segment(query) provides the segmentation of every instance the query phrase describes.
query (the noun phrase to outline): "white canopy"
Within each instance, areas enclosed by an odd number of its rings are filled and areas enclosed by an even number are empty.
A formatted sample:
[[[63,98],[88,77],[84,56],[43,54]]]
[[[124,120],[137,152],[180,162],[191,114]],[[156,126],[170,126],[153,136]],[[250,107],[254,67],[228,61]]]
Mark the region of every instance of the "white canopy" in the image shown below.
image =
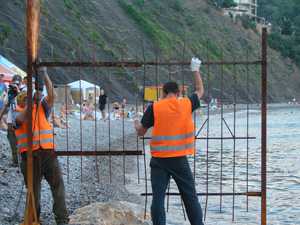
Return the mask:
[[[86,81],[84,80],[80,80],[69,83],[68,85],[72,91],[73,88],[79,90],[81,86],[81,88],[83,99],[87,99],[87,96],[91,93],[97,98],[100,92],[100,86]],[[96,88],[96,93],[94,93],[95,91],[95,86]]]
[[[95,84],[88,82],[84,80],[77,80],[79,81],[75,81],[68,84],[68,87],[69,85],[71,89],[74,88],[80,88],[80,85],[82,89],[93,88],[95,87]],[[97,88],[100,88],[100,86],[96,85]]]

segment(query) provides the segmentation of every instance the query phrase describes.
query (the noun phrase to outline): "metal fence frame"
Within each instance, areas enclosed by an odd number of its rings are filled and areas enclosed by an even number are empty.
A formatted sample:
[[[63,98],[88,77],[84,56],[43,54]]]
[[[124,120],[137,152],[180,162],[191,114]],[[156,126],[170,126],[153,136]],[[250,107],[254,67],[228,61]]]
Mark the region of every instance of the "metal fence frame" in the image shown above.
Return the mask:
[[[120,67],[124,68],[129,67],[138,67],[166,65],[168,66],[175,65],[189,65],[189,62],[157,62],[159,61],[149,62],[145,61],[141,62],[122,61],[116,62],[106,62],[93,60],[93,62],[72,61],[66,62],[46,62],[38,63],[37,61],[39,42],[40,7],[40,0],[27,0],[27,64],[28,86],[28,106],[27,116],[29,123],[28,129],[29,145],[27,165],[28,181],[28,187],[24,224],[38,224],[33,192],[33,174],[32,167],[33,163],[32,150],[32,123],[31,119],[32,113],[32,77],[36,69],[43,66],[48,67]],[[261,60],[253,61],[211,61],[203,62],[204,65],[261,65],[261,190],[258,192],[236,193],[207,193],[197,193],[200,195],[237,195],[256,196],[261,197],[261,225],[267,225],[267,149],[267,29],[263,28],[262,32],[261,55]],[[145,160],[144,148],[143,151],[109,151],[91,151],[87,152],[79,151],[65,151],[57,152],[57,155],[62,156],[77,156],[124,155],[144,155]],[[178,195],[178,193],[166,193],[169,195]],[[147,185],[145,196],[152,194],[147,192]],[[146,196],[145,205],[145,209],[147,204],[147,198]],[[144,145],[144,140],[147,138],[143,138],[143,147]],[[234,139],[238,139],[238,137],[233,137]]]

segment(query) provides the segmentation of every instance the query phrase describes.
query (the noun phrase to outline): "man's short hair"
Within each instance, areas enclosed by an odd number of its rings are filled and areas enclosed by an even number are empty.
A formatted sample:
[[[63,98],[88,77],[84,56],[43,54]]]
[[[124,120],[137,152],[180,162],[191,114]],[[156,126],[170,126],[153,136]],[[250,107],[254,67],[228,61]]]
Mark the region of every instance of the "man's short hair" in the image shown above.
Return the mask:
[[[172,81],[170,82],[168,82],[163,85],[163,92],[166,94],[172,93],[174,94],[178,94],[179,92],[179,88],[177,83]]]

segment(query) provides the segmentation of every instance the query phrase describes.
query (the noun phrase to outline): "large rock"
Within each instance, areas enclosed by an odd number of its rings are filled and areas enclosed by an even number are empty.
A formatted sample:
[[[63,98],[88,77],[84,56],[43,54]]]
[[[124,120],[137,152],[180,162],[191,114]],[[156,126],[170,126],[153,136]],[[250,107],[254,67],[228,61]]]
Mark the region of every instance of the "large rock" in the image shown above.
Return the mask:
[[[147,220],[144,220],[144,213],[143,208],[139,205],[127,202],[118,202],[114,202],[98,203],[94,203],[84,207],[76,210],[70,219],[70,224],[77,224],[83,225],[87,224],[92,225],[90,224],[97,225],[150,225],[149,216],[147,216]]]

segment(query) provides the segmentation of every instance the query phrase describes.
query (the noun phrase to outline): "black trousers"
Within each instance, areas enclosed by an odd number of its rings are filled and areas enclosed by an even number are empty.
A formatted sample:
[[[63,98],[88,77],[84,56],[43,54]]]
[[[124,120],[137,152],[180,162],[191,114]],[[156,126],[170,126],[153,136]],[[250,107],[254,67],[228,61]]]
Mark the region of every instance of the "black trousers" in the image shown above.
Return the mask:
[[[166,225],[166,218],[164,205],[165,201],[165,195],[168,184],[171,177],[175,180],[184,203],[186,209],[187,215],[191,225],[204,225],[202,215],[202,210],[198,198],[196,191],[193,176],[187,159],[184,155],[184,157],[166,158],[156,158],[152,157],[150,162],[151,172],[151,180],[153,195],[151,209],[151,213],[153,225]]]
[[[65,190],[61,172],[58,160],[56,155],[53,150],[38,150],[33,152],[33,186],[38,219],[40,215],[40,208],[41,184],[43,177],[44,177],[50,186],[52,192],[53,200],[53,210],[55,218],[57,224],[67,224],[69,220],[65,200]],[[21,164],[21,170],[23,174],[25,181],[27,187],[27,156],[26,152],[21,154],[22,159]]]

